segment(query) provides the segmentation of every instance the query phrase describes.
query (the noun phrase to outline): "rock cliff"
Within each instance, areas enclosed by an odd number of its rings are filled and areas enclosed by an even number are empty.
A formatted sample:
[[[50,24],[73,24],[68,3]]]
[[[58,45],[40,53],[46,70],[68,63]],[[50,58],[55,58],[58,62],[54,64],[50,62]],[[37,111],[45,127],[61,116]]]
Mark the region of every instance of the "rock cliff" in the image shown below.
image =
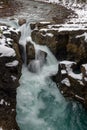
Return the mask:
[[[14,129],[19,130],[18,126],[16,122],[16,92],[17,88],[19,85],[19,79],[21,75],[21,69],[22,65],[21,58],[19,51],[19,46],[18,41],[19,43],[20,34],[17,30],[11,27],[9,27],[5,25],[0,25],[0,125],[3,129],[4,130],[10,130]]]

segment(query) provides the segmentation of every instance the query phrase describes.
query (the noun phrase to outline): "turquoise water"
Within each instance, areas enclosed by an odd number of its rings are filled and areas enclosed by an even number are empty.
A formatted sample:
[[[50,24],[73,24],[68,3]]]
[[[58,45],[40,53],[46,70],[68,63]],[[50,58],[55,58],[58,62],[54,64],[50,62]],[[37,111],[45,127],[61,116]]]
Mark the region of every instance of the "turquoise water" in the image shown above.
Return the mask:
[[[52,54],[48,52],[47,64],[43,67],[40,73],[34,74],[28,71],[28,69],[24,66],[23,66],[21,79],[20,80],[20,86],[17,91],[17,121],[21,130],[87,130],[87,111],[77,102],[78,103],[71,101],[66,101],[62,95],[60,93],[55,83],[50,79],[50,75],[56,71],[57,67],[58,67],[57,62],[54,58]]]
[[[44,81],[40,77],[36,80],[31,79],[31,82],[30,80],[28,81],[27,75],[28,72],[27,69],[23,68],[26,73],[22,75],[22,79],[21,87],[18,88],[18,95],[17,100],[18,98],[17,113],[17,120],[21,130],[87,130],[87,113],[82,107],[79,103],[71,102],[67,101],[62,97],[57,88],[55,83],[51,82],[53,81],[48,78]],[[37,76],[34,76],[34,78],[37,78]],[[42,84],[41,81],[41,79],[42,80]],[[26,76],[24,76],[25,74]]]

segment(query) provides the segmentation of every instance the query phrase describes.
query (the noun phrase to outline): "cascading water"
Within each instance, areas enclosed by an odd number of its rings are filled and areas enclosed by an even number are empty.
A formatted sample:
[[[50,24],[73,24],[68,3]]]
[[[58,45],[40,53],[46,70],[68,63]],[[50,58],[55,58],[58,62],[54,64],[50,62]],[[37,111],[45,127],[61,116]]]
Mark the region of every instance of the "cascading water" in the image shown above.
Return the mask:
[[[20,81],[20,86],[17,91],[17,121],[20,128],[20,130],[87,130],[87,111],[77,102],[70,101],[66,101],[60,93],[55,83],[51,80],[50,76],[54,75],[57,72],[58,68],[58,62],[50,51],[46,46],[41,46],[37,45],[32,41],[31,41],[33,45],[34,44],[36,52],[36,58],[34,61],[38,59],[37,63],[38,71],[35,73],[30,72],[28,68],[27,69],[25,65],[23,65],[22,71],[22,75]],[[30,1],[30,7],[29,5],[29,1],[27,0],[19,0],[17,1],[22,1],[27,4],[27,8],[24,7],[22,12],[15,15],[18,17],[17,15],[21,15],[23,17],[28,18],[28,20],[32,21],[45,20],[46,18],[42,16],[48,15],[50,9],[51,8],[47,6],[43,4],[38,5],[38,2],[34,4],[34,1]],[[21,36],[20,43],[21,44],[25,47],[26,43],[26,39],[30,34],[30,29],[29,27],[28,22],[19,28],[22,34]],[[38,49],[47,53],[46,62],[47,63],[42,63],[43,65],[40,70],[40,66],[38,66],[40,59],[40,54],[38,57]],[[0,19],[0,23],[4,23],[16,27],[14,28],[18,28],[18,23],[14,20],[11,21],[7,19]],[[38,0],[40,1],[59,2],[63,3],[65,5],[66,3],[73,4],[71,3],[76,3],[76,0]],[[26,52],[23,56],[26,57]],[[35,7],[35,6],[37,7],[37,12]],[[26,58],[25,59],[24,57],[24,59],[26,63]],[[52,5],[51,7],[52,10]],[[30,14],[28,13],[31,12]]]
[[[77,103],[70,101],[66,101],[60,93],[55,83],[51,80],[50,76],[54,75],[57,72],[58,68],[58,62],[50,51],[46,46],[41,46],[36,44],[32,41],[30,37],[28,38],[34,46],[36,51],[36,56],[35,60],[37,60],[39,56],[39,60],[40,60],[40,56],[38,53],[39,50],[43,51],[47,53],[46,62],[47,63],[43,63],[43,67],[39,70],[39,74],[38,72],[34,73],[30,72],[23,64],[22,73],[22,75],[20,81],[20,86],[17,91],[17,121],[21,130],[87,130],[87,113],[82,107],[79,103]]]

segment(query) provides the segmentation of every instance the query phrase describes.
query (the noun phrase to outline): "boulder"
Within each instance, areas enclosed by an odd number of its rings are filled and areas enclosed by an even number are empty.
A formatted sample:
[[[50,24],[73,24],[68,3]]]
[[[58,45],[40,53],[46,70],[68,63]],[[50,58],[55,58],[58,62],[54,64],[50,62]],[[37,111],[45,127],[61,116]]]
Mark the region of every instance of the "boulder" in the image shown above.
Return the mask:
[[[26,47],[26,56],[27,64],[29,64],[31,60],[34,60],[35,58],[35,49],[33,44],[29,42],[27,42]]]
[[[20,18],[18,22],[19,25],[21,26],[26,23],[26,19],[22,18]]]

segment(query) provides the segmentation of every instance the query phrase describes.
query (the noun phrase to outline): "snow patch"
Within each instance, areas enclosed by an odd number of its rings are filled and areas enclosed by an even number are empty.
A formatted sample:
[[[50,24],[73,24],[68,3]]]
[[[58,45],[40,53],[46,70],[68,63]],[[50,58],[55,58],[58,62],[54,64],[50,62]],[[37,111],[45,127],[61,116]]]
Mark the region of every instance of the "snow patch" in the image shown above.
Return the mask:
[[[70,82],[68,78],[65,78],[65,79],[61,81],[61,83],[66,85],[66,86],[70,87]]]
[[[17,66],[19,62],[17,60],[13,60],[15,61],[4,64],[8,67],[13,67]]]
[[[66,70],[61,70],[61,74],[66,74]]]
[[[81,35],[77,35],[76,38],[85,37],[85,41],[87,42],[87,33],[85,32]]]
[[[1,105],[3,105],[4,101],[4,99],[1,99],[0,104]]]
[[[16,56],[16,54],[14,50],[14,49],[8,47],[3,45],[0,45],[0,55],[1,53],[0,57],[5,57],[3,56],[7,57],[11,57],[12,55],[12,57]]]
[[[0,126],[0,130],[4,130],[1,128]]]
[[[69,76],[70,76],[75,79],[82,80],[82,73],[78,74],[76,74],[72,72],[68,72]]]
[[[45,22],[47,21],[43,22],[39,22],[42,24],[50,24],[50,22]]]
[[[68,61],[65,60],[59,63],[61,64],[59,65],[64,64],[68,73],[71,72],[72,72],[72,70],[71,66],[74,64],[76,64],[76,62]]]

